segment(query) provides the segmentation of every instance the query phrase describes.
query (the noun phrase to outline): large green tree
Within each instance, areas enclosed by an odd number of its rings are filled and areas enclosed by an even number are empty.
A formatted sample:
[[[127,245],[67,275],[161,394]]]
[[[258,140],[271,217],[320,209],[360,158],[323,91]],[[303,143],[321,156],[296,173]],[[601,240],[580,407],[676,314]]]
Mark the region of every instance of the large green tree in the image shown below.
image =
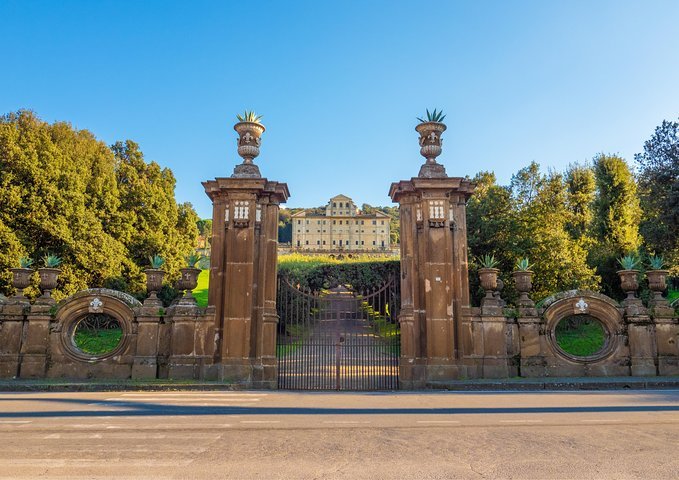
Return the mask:
[[[643,213],[640,229],[646,245],[648,249],[656,253],[664,255],[675,274],[679,274],[679,122],[663,121],[661,125],[657,127],[651,139],[645,142],[643,153],[637,154],[635,158],[639,165],[638,179],[641,205]]]
[[[169,170],[162,170],[154,163],[146,164],[135,143],[118,144],[112,149],[85,130],[77,130],[63,122],[48,124],[29,111],[21,111],[0,117],[0,267],[17,264],[18,256],[26,254],[36,260],[50,252],[63,258],[62,272],[55,296],[59,298],[84,288],[105,285],[115,279],[123,279],[115,283],[133,291],[143,289],[141,270],[150,255],[158,253],[166,257],[170,274],[176,274],[182,256],[192,249],[197,232],[195,213],[189,204],[178,206],[174,198],[174,178]],[[4,273],[0,280],[0,291],[10,292],[9,278]]]
[[[620,256],[638,252],[641,242],[639,227],[641,212],[635,179],[630,168],[623,158],[613,155],[599,154],[593,161],[597,192],[597,196],[594,205],[593,236],[596,242],[590,250],[589,260],[603,280],[602,285],[605,294],[615,297],[622,296],[616,271],[620,269],[616,261]]]

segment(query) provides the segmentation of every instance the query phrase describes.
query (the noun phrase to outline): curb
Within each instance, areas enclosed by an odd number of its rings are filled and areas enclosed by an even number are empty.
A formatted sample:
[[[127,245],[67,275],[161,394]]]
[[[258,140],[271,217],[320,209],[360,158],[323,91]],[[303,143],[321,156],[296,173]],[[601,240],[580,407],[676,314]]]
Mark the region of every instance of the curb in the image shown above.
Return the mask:
[[[433,391],[454,391],[459,392],[472,391],[577,391],[624,390],[679,389],[679,376],[671,377],[590,377],[488,380],[483,379],[446,382],[430,382],[426,389],[412,390],[398,390],[402,392],[418,391],[422,392]],[[249,389],[245,386],[231,383],[207,382],[192,383],[167,381],[161,382],[140,382],[72,381],[68,382],[64,381],[0,380],[0,392],[92,392],[125,391],[233,391]],[[333,390],[313,392],[317,393],[337,393]]]

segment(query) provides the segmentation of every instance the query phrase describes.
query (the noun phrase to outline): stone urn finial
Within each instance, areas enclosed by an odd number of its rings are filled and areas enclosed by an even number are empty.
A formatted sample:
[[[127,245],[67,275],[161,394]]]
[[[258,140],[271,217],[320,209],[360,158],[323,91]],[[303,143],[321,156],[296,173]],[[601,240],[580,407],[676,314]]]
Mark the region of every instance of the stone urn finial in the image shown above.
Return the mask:
[[[422,165],[418,176],[426,178],[447,177],[444,166],[437,163],[436,158],[442,153],[442,140],[441,136],[447,127],[442,122],[445,117],[442,111],[435,110],[430,113],[427,109],[427,120],[417,117],[420,122],[415,128],[420,135],[419,141],[420,147],[420,153],[427,161]]]
[[[239,178],[260,178],[261,176],[258,166],[254,164],[253,160],[259,155],[259,148],[261,144],[261,136],[266,129],[260,122],[262,115],[257,115],[252,111],[245,111],[243,115],[236,115],[239,122],[234,125],[234,129],[240,137],[237,139],[238,153],[243,159],[243,163],[235,167],[232,177]]]

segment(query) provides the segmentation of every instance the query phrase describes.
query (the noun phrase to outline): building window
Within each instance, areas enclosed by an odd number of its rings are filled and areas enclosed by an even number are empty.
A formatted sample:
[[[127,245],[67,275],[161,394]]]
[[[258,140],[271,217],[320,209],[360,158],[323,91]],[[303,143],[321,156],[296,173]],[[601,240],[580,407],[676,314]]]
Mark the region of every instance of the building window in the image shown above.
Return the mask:
[[[309,224],[309,220],[307,218],[306,222],[307,226]]]
[[[317,240],[317,245],[320,245],[320,240]],[[383,242],[382,242],[383,244],[385,243]]]
[[[324,226],[326,224],[326,220],[324,220],[322,222]]]
[[[361,220],[361,225],[364,225],[364,220]]]
[[[297,224],[298,223],[299,226],[301,224],[301,220],[298,220]]]
[[[336,220],[333,220],[333,224],[336,224]]]
[[[326,245],[326,241],[324,239],[322,243],[324,245]]]
[[[309,245],[309,241],[307,239],[305,243],[307,245]]]
[[[299,248],[300,244],[300,240],[297,241],[297,245]]]
[[[355,245],[359,245],[359,242],[357,241],[356,240]]]
[[[342,208],[343,207],[343,203],[341,202],[339,202],[339,208]]]
[[[336,245],[336,240],[333,240],[333,245]]]
[[[376,241],[373,241],[372,244],[375,245],[376,245]]]
[[[342,221],[341,219],[339,222],[339,223],[341,226],[343,222]]]
[[[318,219],[317,224],[320,225],[321,221],[319,220]]]
[[[381,225],[384,225],[384,220],[382,220],[381,223]]]
[[[373,220],[372,223],[374,225],[376,225],[376,220]]]
[[[333,202],[333,208],[336,208],[337,207],[336,202]]]
[[[381,245],[383,248],[385,245],[385,244],[384,240],[382,240]]]
[[[361,244],[362,245],[364,245],[364,241],[362,239]]]

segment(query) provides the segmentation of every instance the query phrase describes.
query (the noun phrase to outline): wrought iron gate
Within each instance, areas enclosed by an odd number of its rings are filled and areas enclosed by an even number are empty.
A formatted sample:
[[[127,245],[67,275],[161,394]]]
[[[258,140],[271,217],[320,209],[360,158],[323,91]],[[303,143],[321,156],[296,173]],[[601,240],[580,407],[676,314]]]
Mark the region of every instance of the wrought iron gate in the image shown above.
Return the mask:
[[[278,386],[282,389],[305,390],[392,390],[398,388],[398,362],[400,354],[400,333],[397,318],[400,305],[400,283],[397,277],[390,278],[382,287],[371,292],[360,294],[343,285],[320,292],[301,290],[279,277],[278,283],[277,306],[279,317],[277,341],[278,375]]]

